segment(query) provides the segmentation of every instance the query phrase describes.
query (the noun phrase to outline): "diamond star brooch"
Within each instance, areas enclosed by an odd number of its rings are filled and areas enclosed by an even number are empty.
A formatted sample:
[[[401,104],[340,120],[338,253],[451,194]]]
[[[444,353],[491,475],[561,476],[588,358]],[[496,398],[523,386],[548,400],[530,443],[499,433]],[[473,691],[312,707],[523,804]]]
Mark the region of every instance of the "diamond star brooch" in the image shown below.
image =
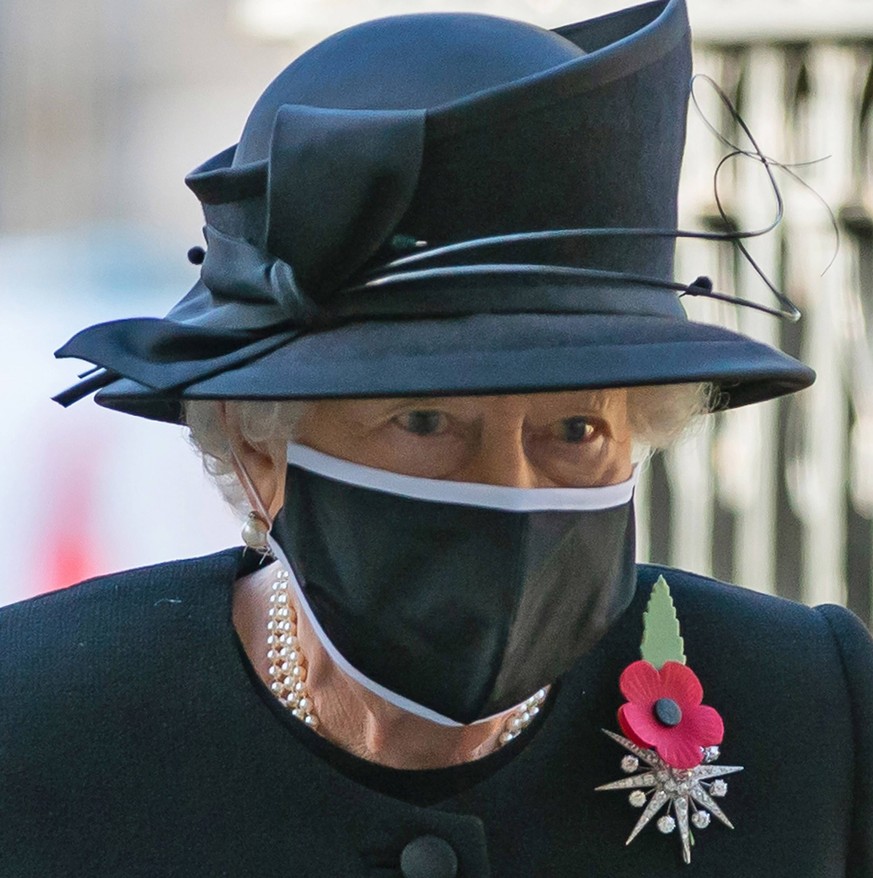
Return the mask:
[[[618,710],[618,721],[624,736],[604,729],[605,734],[628,751],[621,761],[621,769],[627,776],[620,780],[597,787],[597,791],[629,790],[629,803],[643,810],[625,843],[629,845],[652,820],[663,834],[678,832],[684,863],[690,863],[694,837],[692,828],[702,830],[708,827],[713,816],[729,828],[734,828],[715,799],[726,795],[727,783],[722,777],[742,770],[741,766],[715,765],[724,733],[723,721],[715,709],[703,704],[703,689],[696,675],[686,664],[684,645],[668,584],[661,576],[654,586],[643,620],[642,659],[629,665],[620,676],[619,689],[627,701]]]

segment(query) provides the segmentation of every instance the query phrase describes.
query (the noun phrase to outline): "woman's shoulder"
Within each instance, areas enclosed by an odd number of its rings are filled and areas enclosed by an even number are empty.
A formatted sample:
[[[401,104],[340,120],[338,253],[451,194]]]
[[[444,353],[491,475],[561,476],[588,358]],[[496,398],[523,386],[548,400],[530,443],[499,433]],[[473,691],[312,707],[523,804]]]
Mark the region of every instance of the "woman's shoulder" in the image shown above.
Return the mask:
[[[236,649],[229,639],[232,585],[238,574],[242,550],[229,550],[204,557],[170,562],[100,577],[0,609],[0,753],[0,777],[18,771],[33,777],[43,755],[48,765],[58,762],[54,750],[69,751],[72,760],[98,740],[107,754],[116,752],[126,733],[135,734],[147,715],[185,717],[192,698],[192,679],[203,680],[211,663],[235,667]]]
[[[728,583],[706,576],[675,568],[652,564],[640,564],[638,568],[638,586],[646,595],[661,576],[667,581],[678,608],[681,604],[680,617],[686,613],[712,626],[713,637],[764,631],[770,636],[792,639],[802,635],[819,634],[838,638],[842,636],[869,638],[869,633],[860,619],[844,607],[829,604],[812,607],[797,601],[756,591],[752,588]]]
[[[646,594],[661,575],[668,582],[678,615],[690,665],[705,665],[715,678],[751,692],[768,690],[773,699],[802,703],[801,693],[806,692],[811,700],[823,705],[830,699],[845,698],[852,706],[852,724],[868,738],[873,727],[873,637],[858,617],[843,606],[825,605],[814,607],[681,570],[653,565],[640,565],[638,577],[639,587]]]
[[[173,561],[97,577],[75,585],[0,608],[0,643],[4,644],[0,658],[0,691],[9,677],[22,681],[39,673],[48,661],[56,669],[60,667],[73,668],[78,664],[93,667],[96,659],[105,660],[110,654],[144,648],[162,631],[193,617],[214,614],[225,585],[233,582],[240,563],[240,549],[230,549],[203,557]]]
[[[57,614],[64,616],[75,609],[77,613],[102,604],[124,601],[135,602],[143,599],[172,600],[171,591],[218,578],[228,571],[239,567],[242,549],[231,548],[200,557],[174,560],[96,576],[73,585],[0,607],[0,624],[12,624],[21,619],[36,615],[44,619]]]
[[[851,838],[848,875],[873,875],[873,773],[868,770],[873,761],[873,640],[863,622],[847,609],[833,604],[814,607],[678,570],[643,565],[639,573],[640,589],[647,590],[662,575],[670,586],[685,642],[685,656],[705,687],[707,700],[726,717],[725,751],[733,763],[745,766],[748,779],[736,785],[764,799],[761,784],[777,784],[791,777],[803,792],[804,804],[797,812],[800,827],[807,823],[833,838]],[[738,802],[737,809],[766,826],[771,811],[755,812],[752,800]],[[771,807],[783,811],[788,803],[777,805],[774,785]]]

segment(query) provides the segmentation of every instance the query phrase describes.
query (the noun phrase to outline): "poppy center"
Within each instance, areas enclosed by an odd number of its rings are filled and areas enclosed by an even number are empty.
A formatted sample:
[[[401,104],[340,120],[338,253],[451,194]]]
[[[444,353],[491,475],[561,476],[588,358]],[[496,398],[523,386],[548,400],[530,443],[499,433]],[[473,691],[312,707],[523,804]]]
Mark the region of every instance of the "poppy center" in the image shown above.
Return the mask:
[[[662,725],[670,727],[675,727],[681,722],[682,716],[682,712],[677,702],[669,698],[659,698],[655,703],[653,707],[653,712],[656,718]]]

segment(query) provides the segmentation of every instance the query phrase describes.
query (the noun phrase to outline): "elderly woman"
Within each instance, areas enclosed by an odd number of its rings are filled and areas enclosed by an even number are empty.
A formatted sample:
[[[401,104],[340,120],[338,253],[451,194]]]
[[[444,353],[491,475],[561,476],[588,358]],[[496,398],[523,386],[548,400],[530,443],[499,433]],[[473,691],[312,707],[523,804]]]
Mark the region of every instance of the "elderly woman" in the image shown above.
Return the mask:
[[[674,570],[634,564],[633,490],[639,463],[703,412],[773,398],[811,384],[812,371],[783,354],[735,333],[687,321],[679,296],[713,294],[707,279],[679,285],[672,276],[677,184],[690,76],[689,34],[682,0],[659,1],[553,32],[493,17],[446,14],[392,18],[355,27],[316,46],[283,71],[257,102],[238,143],[197,169],[187,181],[205,207],[207,247],[190,250],[201,279],[165,319],[116,320],[81,332],[58,353],[95,362],[97,371],[58,399],[66,404],[94,389],[101,404],[136,415],[186,423],[231,500],[245,511],[244,548],[107,577],[0,612],[0,876],[500,876],[868,876],[873,874],[873,786],[871,782],[873,651],[865,628],[841,607],[811,609]]]

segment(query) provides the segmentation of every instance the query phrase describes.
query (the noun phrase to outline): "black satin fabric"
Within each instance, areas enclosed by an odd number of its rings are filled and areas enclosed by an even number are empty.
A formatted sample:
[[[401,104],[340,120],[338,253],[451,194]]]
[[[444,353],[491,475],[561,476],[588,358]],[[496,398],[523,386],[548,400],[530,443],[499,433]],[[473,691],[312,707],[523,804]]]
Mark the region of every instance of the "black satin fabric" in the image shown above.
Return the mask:
[[[272,533],[302,585],[311,608],[332,643],[354,668],[387,689],[459,723],[470,723],[508,709],[556,679],[594,646],[631,601],[635,587],[633,502],[605,510],[515,512],[410,498],[347,484],[289,464],[284,507],[274,520]]]

